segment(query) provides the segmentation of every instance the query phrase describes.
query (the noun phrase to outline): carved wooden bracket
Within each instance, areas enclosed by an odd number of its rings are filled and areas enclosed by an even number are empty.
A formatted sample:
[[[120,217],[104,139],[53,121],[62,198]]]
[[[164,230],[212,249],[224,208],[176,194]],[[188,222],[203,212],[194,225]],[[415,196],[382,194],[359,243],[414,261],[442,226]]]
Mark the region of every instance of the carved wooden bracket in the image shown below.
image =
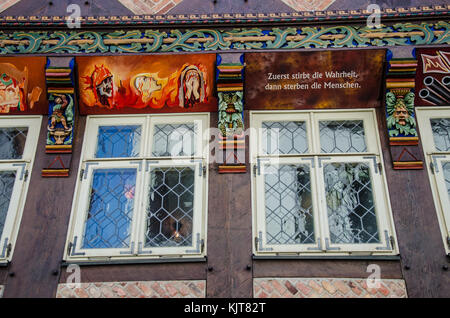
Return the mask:
[[[48,162],[42,172],[42,177],[67,177],[69,174],[69,169],[71,161],[75,118],[75,103],[74,80],[74,58],[65,58],[49,57],[47,61],[46,74],[47,92],[48,96],[49,106],[46,147],[47,159]]]
[[[391,157],[393,164],[393,168],[397,170],[412,169],[423,169],[423,155],[419,148],[419,138],[415,116],[414,100],[415,77],[417,66],[417,60],[412,58],[392,58],[389,62],[389,66],[386,81],[386,108],[387,124]]]
[[[241,55],[239,61],[225,62],[222,56],[218,56],[217,63],[217,88],[219,101],[218,104],[218,111],[219,145],[218,149],[219,153],[218,159],[219,165],[218,169],[219,173],[244,173],[247,171],[245,161],[245,140],[243,114],[244,93],[243,88],[243,76],[244,66],[243,55]]]

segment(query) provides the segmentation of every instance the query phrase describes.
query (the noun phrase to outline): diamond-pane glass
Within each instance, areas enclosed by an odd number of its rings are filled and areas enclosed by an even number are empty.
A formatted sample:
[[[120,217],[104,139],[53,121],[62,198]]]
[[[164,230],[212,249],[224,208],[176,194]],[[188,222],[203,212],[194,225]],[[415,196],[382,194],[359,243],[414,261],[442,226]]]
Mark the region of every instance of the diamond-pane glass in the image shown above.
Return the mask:
[[[435,146],[437,151],[449,151],[450,149],[450,119],[446,118],[441,118],[443,119],[432,119],[430,120],[432,129]]]
[[[169,124],[155,125],[154,128],[152,156],[169,156],[173,157],[178,156],[191,156],[195,155],[195,142],[196,136],[195,129],[195,125],[193,124]]]
[[[450,201],[450,162],[444,162],[442,166],[444,174],[445,183],[449,198]]]
[[[8,211],[16,175],[15,171],[0,171],[0,238],[2,235],[3,231]]]
[[[288,121],[284,122],[262,122],[262,152],[268,154],[289,154],[304,153],[308,152],[308,143],[307,138],[306,123],[301,121]]]
[[[139,156],[139,152],[141,137],[141,126],[132,126],[126,125],[124,126],[100,126],[98,132],[96,156],[98,158],[106,158],[129,157],[135,157]]]
[[[330,237],[332,243],[361,243],[380,243],[379,238],[376,213],[373,198],[369,166],[363,163],[331,163],[324,166],[324,175]]]
[[[90,198],[90,202],[83,240],[83,248],[124,248],[129,247],[130,239],[130,229],[133,212],[136,178],[136,169],[96,169],[93,174],[93,178]]]
[[[23,127],[21,128],[0,128],[0,159],[21,159],[22,157],[25,146],[28,129],[29,128]]]
[[[266,234],[267,240],[267,244],[300,244],[315,243],[313,215],[309,165],[282,165],[278,166],[270,165],[265,165],[264,171],[265,185]]]
[[[147,208],[146,247],[159,247],[192,246],[193,217],[194,199],[194,186],[195,172],[194,168],[188,167],[172,167],[168,168],[155,168],[151,170],[150,176],[149,205]]]
[[[364,135],[363,121],[319,121],[321,152],[324,153],[337,153],[360,152],[366,152],[367,150]]]

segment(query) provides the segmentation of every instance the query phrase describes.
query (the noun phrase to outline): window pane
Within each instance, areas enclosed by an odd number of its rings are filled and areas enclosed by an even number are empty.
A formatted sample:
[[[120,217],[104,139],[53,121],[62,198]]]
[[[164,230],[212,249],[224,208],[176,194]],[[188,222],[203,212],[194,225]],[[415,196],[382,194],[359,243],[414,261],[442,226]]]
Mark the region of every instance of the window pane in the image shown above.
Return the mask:
[[[196,136],[194,123],[188,124],[172,124],[154,125],[154,131],[152,152],[152,156],[169,156],[173,157],[178,156],[191,156],[195,155],[195,140]]]
[[[28,129],[26,126],[21,128],[0,128],[0,159],[21,159],[24,151]]]
[[[332,243],[380,243],[379,238],[376,213],[373,198],[369,166],[362,163],[333,163],[324,165],[324,175],[330,237]]]
[[[443,168],[445,183],[449,198],[450,201],[450,162],[444,162],[442,166]]]
[[[96,158],[130,157],[135,157],[139,156],[139,152],[141,136],[141,126],[100,126],[98,132],[98,137],[96,154]]]
[[[16,175],[15,171],[1,171],[0,174],[0,238],[2,235],[3,231],[8,211],[11,197],[14,185]]]
[[[136,179],[136,169],[98,169],[94,171],[90,198],[90,202],[83,240],[83,248],[124,248],[129,247],[130,239],[130,229],[133,211]]]
[[[283,165],[277,166],[265,165],[265,199],[267,244],[303,244],[315,242],[312,202],[309,165]]]
[[[321,153],[337,153],[360,152],[366,152],[367,150],[364,134],[363,120],[359,121],[320,121],[319,124],[320,135]]]
[[[263,130],[262,133],[262,152],[268,154],[287,154],[304,153],[308,152],[308,145],[306,127],[306,123],[299,121],[289,121],[285,122],[263,122],[262,125]]]
[[[437,151],[449,151],[450,149],[450,119],[446,118],[441,118],[443,119],[431,119],[430,121],[431,123],[434,140],[435,146]]]
[[[168,168],[153,168],[150,175],[149,204],[147,210],[148,220],[147,218],[146,238],[145,247],[152,247],[192,246],[192,240],[193,217],[194,197],[194,186],[195,172],[194,168],[186,167],[172,167]]]

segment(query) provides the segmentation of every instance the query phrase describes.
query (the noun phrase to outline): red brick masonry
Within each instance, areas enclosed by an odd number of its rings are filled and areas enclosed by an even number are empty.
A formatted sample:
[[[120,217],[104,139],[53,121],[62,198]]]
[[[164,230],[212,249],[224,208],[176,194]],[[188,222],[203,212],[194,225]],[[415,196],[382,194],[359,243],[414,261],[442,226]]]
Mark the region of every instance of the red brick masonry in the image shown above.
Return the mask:
[[[102,282],[74,284],[59,284],[56,297],[59,298],[204,298],[206,293],[206,282],[202,280],[197,280],[193,281],[144,281],[122,282]]]
[[[404,280],[398,279],[380,279],[377,288],[368,288],[365,278],[358,279],[324,278],[258,278],[254,280],[254,297],[259,298],[406,298],[407,294]]]

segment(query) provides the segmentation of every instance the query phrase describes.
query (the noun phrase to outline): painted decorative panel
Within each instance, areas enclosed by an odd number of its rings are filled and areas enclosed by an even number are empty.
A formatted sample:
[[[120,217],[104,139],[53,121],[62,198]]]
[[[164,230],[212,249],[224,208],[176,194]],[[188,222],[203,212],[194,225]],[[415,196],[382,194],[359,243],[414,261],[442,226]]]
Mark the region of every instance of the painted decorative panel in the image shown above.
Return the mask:
[[[42,114],[47,113],[47,109],[45,89],[45,73],[46,57],[0,57],[0,114]]]
[[[417,92],[415,101],[417,106],[446,106],[450,105],[450,48],[444,48],[422,49],[416,49],[416,54],[418,61],[418,66],[416,80],[416,92]]]
[[[196,55],[185,55],[119,56],[77,57],[79,91],[80,97],[80,113],[85,114],[139,113],[188,112],[217,111],[217,99],[213,96],[214,80],[215,54],[198,54]]]
[[[256,80],[246,82],[246,104],[248,109],[297,109],[320,108],[356,108],[379,107],[381,103],[382,78],[385,56],[385,50],[348,50],[346,51],[330,51],[275,53],[246,53],[245,58],[246,62],[245,77]]]

